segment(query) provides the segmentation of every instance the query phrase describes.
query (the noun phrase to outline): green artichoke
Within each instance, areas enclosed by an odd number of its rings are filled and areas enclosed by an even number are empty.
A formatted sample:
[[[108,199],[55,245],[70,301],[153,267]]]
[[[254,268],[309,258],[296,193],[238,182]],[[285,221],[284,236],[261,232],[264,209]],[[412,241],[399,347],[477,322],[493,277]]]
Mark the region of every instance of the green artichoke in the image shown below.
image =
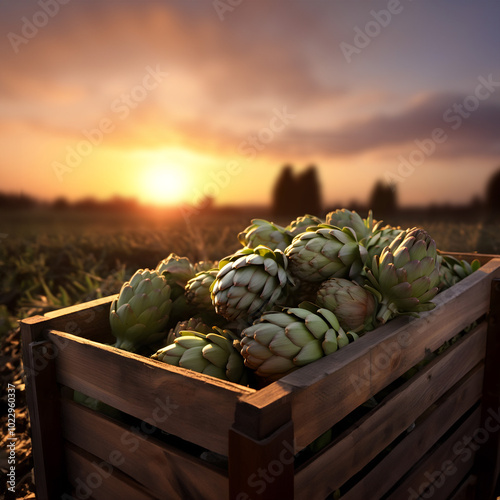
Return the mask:
[[[289,287],[293,285],[293,281],[287,269],[287,259],[281,250],[274,251],[264,246],[259,246],[255,249],[245,248],[221,260],[219,264],[219,271],[211,287],[212,302],[217,313],[229,320],[244,319],[248,322],[267,308],[270,308],[286,297]]]
[[[442,291],[449,288],[474,272],[481,267],[479,260],[475,259],[470,263],[464,260],[459,260],[452,256],[448,255],[438,254],[437,259],[440,265],[439,276],[440,277],[439,284],[439,290]]]
[[[299,217],[290,223],[286,228],[287,231],[293,239],[296,236],[306,231],[310,227],[318,226],[324,222],[320,218],[313,215],[306,214],[306,215]]]
[[[204,271],[208,271],[217,267],[217,263],[213,261],[207,260],[206,261],[202,260],[195,263],[193,267],[196,274],[200,273]]]
[[[219,271],[218,269],[211,269],[211,270],[199,272],[191,279],[186,283],[185,292],[187,304],[201,310],[214,311],[211,298],[210,289],[213,282],[214,282]]]
[[[371,261],[375,255],[380,255],[385,247],[389,246],[395,238],[399,236],[403,231],[400,227],[393,227],[388,225],[378,230],[367,238],[365,241],[365,245],[367,249],[368,253],[368,260]]]
[[[326,224],[340,228],[348,227],[354,230],[354,231],[359,242],[360,241],[372,235],[377,229],[380,224],[373,220],[373,215],[370,209],[367,219],[362,219],[360,215],[353,211],[345,209],[338,209],[327,214],[326,219]]]
[[[159,340],[166,335],[166,326],[168,322],[172,304],[170,297],[171,290],[165,277],[154,270],[139,269],[129,281],[123,284],[118,297],[112,302],[110,310],[110,324],[112,333],[117,339],[115,347],[133,352],[142,346],[150,344]]]
[[[284,250],[290,243],[292,238],[283,227],[268,221],[260,219],[252,219],[252,224],[243,231],[238,234],[238,239],[243,246],[251,248],[255,248],[261,245],[265,246],[273,250]]]
[[[289,260],[289,266],[292,276],[304,281],[313,282],[320,282],[333,277],[348,278],[355,280],[361,279],[361,274],[367,254],[366,248],[359,242],[353,229],[348,227],[340,229],[326,224],[311,228],[295,237],[290,246],[286,249],[285,253]]]
[[[205,334],[212,332],[212,327],[208,326],[201,318],[197,317],[193,317],[187,320],[180,321],[176,324],[174,328],[171,328],[167,336],[165,346],[169,345],[173,343],[175,339],[181,336],[181,332],[186,331],[193,332],[197,332]]]
[[[332,278],[322,283],[316,297],[316,303],[320,306],[329,310],[334,313],[343,329],[353,331],[358,333],[373,330],[376,326],[375,316],[377,311],[377,304],[374,296],[372,293],[355,282],[340,278]]]
[[[228,330],[224,330],[214,327],[212,333],[205,334],[200,332],[183,331],[179,337],[175,338],[174,343],[167,346],[157,351],[152,358],[174,366],[178,366],[221,379],[244,385],[247,381],[247,373],[240,352],[240,340]]]
[[[436,306],[431,301],[438,292],[439,276],[439,269],[435,242],[423,229],[413,228],[403,232],[387,247],[383,250],[380,256],[376,255],[367,264],[365,271],[369,282],[366,286],[378,299],[380,306],[377,316],[377,320],[384,323],[395,316],[401,314],[412,313],[416,316],[418,312],[432,310]]]
[[[180,296],[184,294],[184,289],[188,281],[195,276],[195,269],[187,257],[180,257],[174,253],[170,253],[168,257],[159,262],[156,268],[159,274],[165,277],[172,290],[172,300],[176,299]]]
[[[312,304],[302,303],[299,307],[286,309],[282,312],[271,311],[264,313],[260,319],[251,326],[243,330],[241,344],[241,354],[245,360],[245,365],[255,371],[258,376],[274,380],[299,367],[308,364],[336,351],[358,338],[357,334],[353,332],[345,332],[340,325],[334,313],[326,309],[317,307]]]

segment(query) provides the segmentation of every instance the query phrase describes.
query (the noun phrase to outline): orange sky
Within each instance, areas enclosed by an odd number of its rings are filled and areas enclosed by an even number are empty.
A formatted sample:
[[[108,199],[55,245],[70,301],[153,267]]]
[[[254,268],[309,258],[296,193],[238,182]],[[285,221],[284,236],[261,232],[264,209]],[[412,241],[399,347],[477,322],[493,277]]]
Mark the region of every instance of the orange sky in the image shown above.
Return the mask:
[[[472,8],[452,2],[404,2],[385,27],[377,26],[373,12],[386,17],[387,2],[362,1],[344,6],[316,1],[244,2],[236,8],[218,13],[211,2],[196,5],[152,0],[145,2],[68,2],[46,16],[38,3],[23,1],[0,6],[0,27],[3,34],[0,45],[0,191],[23,192],[47,199],[59,196],[75,199],[90,195],[103,199],[113,195],[134,196],[147,203],[195,201],[205,194],[215,194],[219,203],[267,203],[280,168],[287,162],[301,169],[311,164],[318,165],[326,202],[365,201],[375,181],[382,178],[396,182],[402,204],[448,201],[459,204],[483,193],[488,178],[499,165],[500,74],[497,60],[499,7],[482,0]],[[363,39],[359,32],[375,29],[377,35]]]

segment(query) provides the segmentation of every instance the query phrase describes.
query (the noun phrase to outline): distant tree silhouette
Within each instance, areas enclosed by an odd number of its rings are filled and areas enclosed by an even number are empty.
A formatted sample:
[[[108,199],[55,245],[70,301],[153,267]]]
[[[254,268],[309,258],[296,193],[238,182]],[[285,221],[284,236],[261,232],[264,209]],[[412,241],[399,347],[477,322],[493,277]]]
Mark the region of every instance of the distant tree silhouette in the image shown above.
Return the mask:
[[[70,204],[68,200],[64,197],[58,197],[53,201],[51,205],[54,210],[67,210],[70,206]]]
[[[378,217],[393,214],[397,209],[397,195],[395,186],[387,185],[381,181],[377,181],[372,191],[369,202],[369,209],[373,210],[375,217]]]
[[[494,174],[492,175],[488,182],[486,189],[486,206],[490,212],[500,212],[500,169]]]
[[[297,192],[296,196],[297,204],[297,215],[311,214],[316,215],[320,214],[322,210],[321,190],[316,167],[314,166],[309,166],[303,173],[298,175],[296,181],[296,186]]]
[[[295,217],[307,214],[319,215],[322,210],[321,188],[316,167],[311,165],[303,172],[295,176],[293,172],[293,168],[289,165],[285,165],[282,170],[273,190],[273,198],[272,211],[274,215],[285,215],[291,217]]]
[[[273,192],[273,201],[272,210],[274,215],[292,215],[295,211],[295,200],[298,194],[292,168],[290,165],[285,165],[282,169],[281,173],[276,182]]]

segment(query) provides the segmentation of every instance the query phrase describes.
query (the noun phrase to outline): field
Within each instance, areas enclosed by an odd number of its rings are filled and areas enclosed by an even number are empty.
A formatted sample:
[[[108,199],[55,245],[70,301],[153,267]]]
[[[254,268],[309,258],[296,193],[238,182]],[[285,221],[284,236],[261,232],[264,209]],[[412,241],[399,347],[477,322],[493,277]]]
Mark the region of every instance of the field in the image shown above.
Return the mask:
[[[123,282],[139,268],[154,267],[171,252],[187,257],[193,262],[201,260],[218,260],[241,247],[236,235],[249,224],[252,217],[268,217],[265,211],[255,212],[236,211],[194,215],[188,220],[178,216],[157,214],[142,215],[99,214],[34,210],[0,213],[0,338],[2,342],[1,375],[4,387],[9,383],[16,385],[17,481],[16,498],[34,498],[31,474],[32,466],[29,437],[29,421],[25,405],[19,334],[17,320],[37,314],[117,293]],[[440,250],[500,254],[500,224],[478,220],[437,220],[413,214],[385,219],[386,223],[404,228],[418,226],[427,230],[433,236]],[[7,467],[6,441],[4,436],[0,448],[0,469],[4,472]],[[7,395],[5,390],[0,399],[2,410],[7,409]],[[5,416],[0,422],[2,431],[7,428]],[[287,225],[289,220],[275,219],[276,223]],[[5,483],[1,483],[0,494],[5,494]]]

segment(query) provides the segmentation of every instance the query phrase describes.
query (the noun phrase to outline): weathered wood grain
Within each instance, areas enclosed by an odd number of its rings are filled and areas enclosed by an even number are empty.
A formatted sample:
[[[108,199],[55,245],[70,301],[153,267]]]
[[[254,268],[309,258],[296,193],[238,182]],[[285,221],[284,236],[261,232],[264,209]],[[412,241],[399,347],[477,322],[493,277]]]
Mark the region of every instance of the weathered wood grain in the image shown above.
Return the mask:
[[[363,498],[380,498],[394,485],[396,480],[404,476],[454,423],[480,399],[484,372],[484,367],[482,364],[473,370],[456,386],[449,391],[433,405],[417,421],[416,428],[405,437],[391,452],[353,487],[349,491],[342,495],[342,500],[357,500]]]
[[[88,498],[90,494],[95,500],[109,500],[113,499],[128,500],[154,500],[166,497],[157,497],[149,493],[129,477],[95,457],[72,445],[68,442],[65,447],[65,455],[70,481],[73,487],[73,491],[68,494],[57,497],[63,500],[71,500],[74,498]]]
[[[441,500],[446,499],[467,475],[473,464],[476,451],[463,445],[469,452],[457,453],[457,443],[461,443],[477,429],[480,423],[480,408],[471,414],[455,432],[443,443],[437,447],[430,450],[416,465],[409,474],[395,490],[388,496],[386,500],[420,500],[420,496]]]
[[[379,405],[339,436],[318,456],[296,472],[295,486],[298,498],[307,498],[317,494],[325,496],[339,488],[350,478],[359,471],[381,452],[447,391],[457,383],[485,357],[486,327],[484,323],[470,335],[456,343],[446,352],[434,360],[418,374],[390,395]],[[328,468],[329,474],[323,473]]]
[[[65,343],[56,359],[58,382],[99,400],[126,413],[150,423],[163,430],[174,434],[186,440],[227,456],[228,452],[228,432],[233,422],[235,409],[239,397],[254,393],[255,390],[176,367],[61,332],[50,331],[47,337]]]
[[[116,469],[125,473],[159,497],[182,500],[188,498],[194,500],[223,500],[228,498],[228,482],[227,473],[170,445],[160,442],[148,433],[149,427],[127,426],[71,401],[62,399],[62,412],[63,434],[66,440],[112,465]]]

